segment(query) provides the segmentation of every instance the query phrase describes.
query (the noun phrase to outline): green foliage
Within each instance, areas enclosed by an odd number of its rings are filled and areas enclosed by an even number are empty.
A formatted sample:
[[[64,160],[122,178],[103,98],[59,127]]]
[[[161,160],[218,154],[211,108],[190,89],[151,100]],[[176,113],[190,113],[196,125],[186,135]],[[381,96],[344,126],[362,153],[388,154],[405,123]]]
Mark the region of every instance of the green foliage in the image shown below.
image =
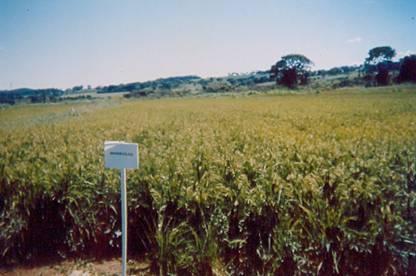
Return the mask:
[[[377,85],[388,85],[390,82],[390,77],[389,73],[392,69],[394,67],[394,63],[392,61],[393,57],[396,55],[396,51],[392,47],[388,46],[383,46],[379,47],[375,47],[369,51],[368,56],[365,60],[364,64],[364,68],[367,74],[366,79],[367,77],[367,83],[370,84],[374,77]],[[373,76],[374,72],[377,75]]]
[[[271,71],[271,78],[281,84],[287,87],[291,88],[295,88],[299,84],[306,84],[308,80],[308,72],[313,64],[313,62],[303,55],[297,54],[290,54],[282,57],[276,64],[272,66]]]
[[[5,91],[0,90],[0,103],[16,104],[14,103],[29,101],[33,103],[46,102],[53,102],[58,101],[60,97],[64,94],[64,91],[57,89],[52,88],[44,89],[38,89],[20,88],[22,89],[7,90],[3,90]]]
[[[406,56],[402,61],[401,67],[400,69],[400,73],[398,77],[399,82],[416,82],[416,55],[409,55],[411,56]]]
[[[365,61],[365,64],[374,65],[375,65],[389,61],[393,60],[392,59],[396,54],[396,52],[392,47],[388,46],[379,46],[381,47],[376,47],[371,49],[368,54],[368,56]]]
[[[168,100],[126,102],[110,107],[46,125],[41,123],[0,130],[0,262],[4,264],[44,256],[119,255],[120,210],[118,177],[115,171],[103,170],[103,140],[126,140],[139,143],[141,164],[140,170],[128,171],[129,253],[147,253],[152,261],[152,272],[162,275],[200,275],[225,274],[264,275],[277,274],[362,275],[405,274],[409,257],[415,251],[416,165],[414,88],[409,87],[400,92],[373,90],[313,94],[239,98]],[[36,117],[33,107],[21,107],[16,115],[11,109],[0,111],[0,119],[23,116],[26,108]],[[69,107],[61,105],[62,113]]]

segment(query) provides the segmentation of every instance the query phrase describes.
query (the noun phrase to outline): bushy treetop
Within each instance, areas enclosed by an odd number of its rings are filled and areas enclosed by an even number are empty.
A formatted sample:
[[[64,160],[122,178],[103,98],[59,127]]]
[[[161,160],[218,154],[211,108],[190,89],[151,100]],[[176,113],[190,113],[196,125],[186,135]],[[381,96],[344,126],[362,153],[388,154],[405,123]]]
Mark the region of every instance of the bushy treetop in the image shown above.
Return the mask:
[[[365,64],[372,65],[376,65],[384,62],[391,61],[396,54],[396,52],[392,47],[388,46],[379,46],[381,47],[376,47],[370,50],[368,54],[368,56],[365,61]]]

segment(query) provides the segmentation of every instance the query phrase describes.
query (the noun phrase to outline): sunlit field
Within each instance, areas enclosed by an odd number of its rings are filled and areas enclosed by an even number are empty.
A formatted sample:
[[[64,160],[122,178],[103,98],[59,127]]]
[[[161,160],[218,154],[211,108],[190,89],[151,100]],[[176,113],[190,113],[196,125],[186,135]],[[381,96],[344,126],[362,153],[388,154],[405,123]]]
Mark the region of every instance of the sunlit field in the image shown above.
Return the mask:
[[[39,105],[21,105],[0,110],[0,263],[7,264],[35,259],[41,256],[80,257],[95,257],[118,256],[120,251],[120,197],[117,171],[104,169],[103,144],[105,140],[120,140],[139,143],[140,169],[128,171],[129,251],[131,255],[145,255],[150,261],[152,274],[191,273],[198,275],[254,274],[349,274],[372,275],[405,273],[409,260],[409,252],[415,252],[416,226],[416,87],[404,86],[398,88],[350,89],[322,92],[195,98],[176,98],[153,100],[101,100],[86,102]]]

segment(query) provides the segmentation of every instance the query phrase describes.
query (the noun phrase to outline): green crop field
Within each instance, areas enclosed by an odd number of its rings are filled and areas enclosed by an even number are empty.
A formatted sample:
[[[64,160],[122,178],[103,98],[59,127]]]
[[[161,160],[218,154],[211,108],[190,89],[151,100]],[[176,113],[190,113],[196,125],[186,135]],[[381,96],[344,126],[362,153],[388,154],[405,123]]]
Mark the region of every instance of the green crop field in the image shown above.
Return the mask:
[[[36,105],[23,105],[0,110],[0,264],[20,262],[40,256],[83,257],[89,256],[100,257],[119,255],[120,249],[120,216],[119,187],[117,171],[105,170],[103,162],[103,144],[105,140],[122,140],[139,143],[140,169],[128,171],[129,254],[146,254],[150,260],[152,273],[169,274],[222,275],[233,274],[258,275],[277,274],[362,275],[405,274],[416,248],[416,87],[404,86],[399,88],[349,89],[309,94],[265,95],[149,100],[104,100],[87,103]]]

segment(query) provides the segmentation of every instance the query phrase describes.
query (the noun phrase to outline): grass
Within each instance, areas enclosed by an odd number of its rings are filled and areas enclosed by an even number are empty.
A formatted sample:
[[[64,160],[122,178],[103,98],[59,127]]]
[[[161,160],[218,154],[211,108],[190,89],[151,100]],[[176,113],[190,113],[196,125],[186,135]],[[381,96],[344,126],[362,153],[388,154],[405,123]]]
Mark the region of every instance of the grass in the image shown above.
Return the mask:
[[[267,93],[263,95],[204,98],[178,98],[155,100],[118,100],[116,104],[90,110],[94,105],[77,104],[75,108],[86,108],[79,116],[66,116],[73,106],[67,104],[22,106],[0,110],[0,192],[3,196],[3,209],[0,219],[0,258],[4,261],[23,260],[33,256],[58,253],[64,256],[117,254],[120,240],[114,233],[120,228],[117,172],[103,169],[103,141],[108,140],[125,140],[139,143],[141,168],[128,173],[130,253],[147,253],[152,260],[152,269],[155,273],[242,274],[355,274],[402,273],[408,269],[412,241],[416,238],[414,229],[416,145],[416,89],[410,85],[398,88],[348,89],[319,93]],[[45,235],[53,229],[55,235]]]

